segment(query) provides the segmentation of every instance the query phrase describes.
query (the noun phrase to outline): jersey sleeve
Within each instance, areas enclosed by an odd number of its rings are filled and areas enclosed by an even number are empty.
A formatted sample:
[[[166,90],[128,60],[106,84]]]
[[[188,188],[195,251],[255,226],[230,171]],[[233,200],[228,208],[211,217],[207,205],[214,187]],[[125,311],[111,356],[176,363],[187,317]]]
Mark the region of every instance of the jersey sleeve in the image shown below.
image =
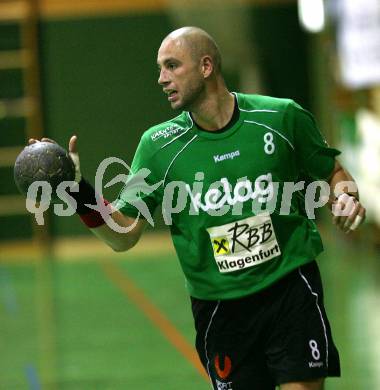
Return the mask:
[[[302,175],[313,180],[323,180],[329,178],[334,168],[335,162],[335,157],[340,154],[339,150],[330,147],[320,131],[312,114],[294,102],[291,102],[288,107],[287,117],[288,125],[292,127],[297,166]]]
[[[143,136],[141,139],[132,162],[131,169],[124,186],[116,201],[116,207],[124,214],[134,218],[141,217],[148,220],[151,220],[155,210],[161,201],[161,182],[155,176],[153,170],[153,152],[149,146],[149,141]]]

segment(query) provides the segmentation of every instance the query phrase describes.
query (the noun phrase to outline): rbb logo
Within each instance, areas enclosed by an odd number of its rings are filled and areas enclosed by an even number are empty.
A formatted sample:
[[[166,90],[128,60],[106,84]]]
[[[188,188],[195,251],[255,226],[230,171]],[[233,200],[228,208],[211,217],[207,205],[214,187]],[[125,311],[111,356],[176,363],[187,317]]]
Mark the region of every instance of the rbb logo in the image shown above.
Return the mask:
[[[236,222],[233,227],[228,230],[228,232],[232,232],[232,246],[231,251],[235,253],[235,248],[236,244],[245,249],[249,251],[253,246],[262,244],[270,240],[273,234],[272,224],[270,222],[266,222],[259,226],[250,227],[249,224],[245,223],[239,224],[239,222]]]

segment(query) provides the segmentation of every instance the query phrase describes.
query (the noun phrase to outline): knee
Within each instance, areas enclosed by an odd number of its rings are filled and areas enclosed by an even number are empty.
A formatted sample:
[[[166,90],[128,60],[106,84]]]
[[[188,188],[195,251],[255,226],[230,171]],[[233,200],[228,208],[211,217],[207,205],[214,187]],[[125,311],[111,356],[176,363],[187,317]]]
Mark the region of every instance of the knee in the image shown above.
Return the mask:
[[[321,378],[316,380],[310,381],[298,382],[294,382],[282,384],[280,386],[280,390],[323,390],[324,386],[324,378]]]

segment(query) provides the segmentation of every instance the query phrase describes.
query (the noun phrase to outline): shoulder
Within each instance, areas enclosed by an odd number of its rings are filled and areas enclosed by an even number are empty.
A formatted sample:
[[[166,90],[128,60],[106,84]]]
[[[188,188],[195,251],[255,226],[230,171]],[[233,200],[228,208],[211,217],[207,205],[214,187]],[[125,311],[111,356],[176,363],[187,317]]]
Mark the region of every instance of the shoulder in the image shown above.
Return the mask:
[[[167,153],[165,152],[171,148],[164,147],[169,144],[177,144],[173,141],[184,139],[193,125],[191,118],[186,111],[181,113],[181,114],[167,121],[155,125],[147,129],[142,135],[135,153],[133,164],[138,167],[143,165],[145,166],[149,165],[150,169],[156,169],[159,160],[161,163],[167,159]],[[179,141],[179,146],[182,144]]]
[[[284,130],[300,124],[304,127],[306,122],[310,125],[316,125],[314,117],[311,113],[292,99],[278,98],[263,95],[251,94],[244,94],[238,93],[237,96],[240,111],[246,112],[250,119],[252,117],[258,118],[257,113],[259,116],[260,120],[267,121]]]
[[[151,127],[143,133],[141,140],[145,145],[150,146],[153,150],[160,148],[168,142],[182,135],[191,128],[193,124],[191,119],[187,112],[182,112],[181,114],[169,120],[155,125]]]
[[[298,106],[292,99],[277,98],[269,96],[254,94],[250,94],[236,93],[237,98],[239,107],[240,110],[245,111],[253,112],[253,111],[276,112],[285,113],[290,106]]]

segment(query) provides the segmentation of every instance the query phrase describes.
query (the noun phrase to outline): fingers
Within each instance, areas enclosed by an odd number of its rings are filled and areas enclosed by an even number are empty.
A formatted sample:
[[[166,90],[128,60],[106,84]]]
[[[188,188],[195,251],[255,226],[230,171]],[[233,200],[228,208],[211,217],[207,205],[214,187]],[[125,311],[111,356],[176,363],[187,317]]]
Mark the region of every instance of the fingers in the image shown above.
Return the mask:
[[[49,138],[48,138],[45,137],[40,140],[43,142],[48,142],[56,144],[57,142]]]
[[[341,218],[341,228],[345,231],[349,230],[350,229],[357,218],[360,210],[360,203],[357,201],[353,201],[354,204],[353,207],[349,208],[348,210],[348,214],[346,218]]]
[[[333,205],[332,210],[334,216],[333,219],[333,223],[340,229],[346,233],[356,230],[363,222],[365,218],[365,209],[358,200],[354,197],[347,194],[341,194]]]
[[[78,136],[74,135],[70,138],[69,145],[69,152],[72,153],[77,153],[77,137]]]
[[[361,215],[357,215],[355,218],[354,222],[352,224],[349,228],[350,230],[354,231],[362,222],[363,221],[363,217]]]
[[[32,138],[29,139],[28,142],[29,145],[39,142],[48,142],[56,144],[57,142],[49,138],[43,137],[45,138],[41,138],[41,141],[36,139]]]
[[[356,214],[357,210],[356,211],[357,204],[354,197],[347,195],[349,194],[343,193],[345,194],[341,194],[333,205],[332,210],[333,215],[334,215],[333,219],[333,223],[342,230],[345,230],[349,222],[347,222],[348,218],[353,218],[354,220]],[[349,221],[352,222],[352,220]]]
[[[35,144],[33,143],[39,142],[39,141],[33,138],[30,138],[28,141],[28,145]]]
[[[48,142],[56,144],[57,142],[52,139],[45,137],[44,137],[40,139],[42,140],[33,139],[35,138],[30,138],[28,141],[28,145],[30,145],[39,142]],[[74,135],[70,138],[69,145],[69,151],[72,153],[77,153],[76,147],[77,137],[78,136]]]
[[[75,181],[79,183],[82,177],[80,168],[80,164],[79,155],[77,149],[77,135],[72,135],[69,141],[69,153],[74,163],[75,167]]]

